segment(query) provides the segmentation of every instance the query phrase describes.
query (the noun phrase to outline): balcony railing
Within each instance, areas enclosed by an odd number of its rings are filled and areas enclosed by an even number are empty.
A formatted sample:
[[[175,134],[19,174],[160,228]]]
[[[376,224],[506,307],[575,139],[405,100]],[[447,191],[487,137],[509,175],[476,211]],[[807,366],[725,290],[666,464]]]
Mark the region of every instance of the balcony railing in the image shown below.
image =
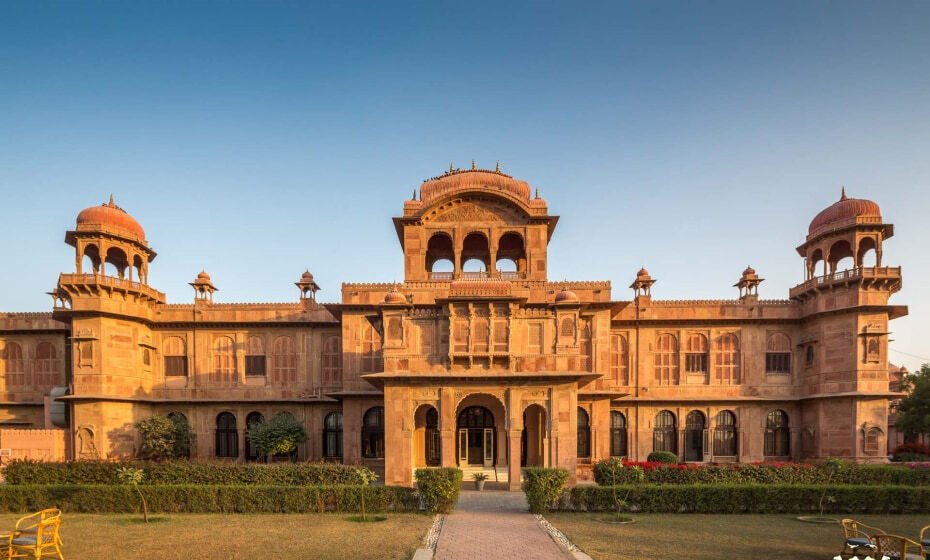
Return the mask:
[[[90,286],[100,286],[133,291],[162,302],[165,302],[165,294],[139,282],[101,274],[61,274],[59,280],[59,284],[82,284]]]
[[[429,272],[429,279],[436,281],[451,281],[455,279],[475,280],[492,279],[490,278],[505,280],[518,280],[523,279],[525,275],[516,271],[498,271],[492,274],[487,271],[465,271],[457,273],[451,272],[437,272]]]
[[[814,288],[853,281],[863,279],[891,279],[900,278],[901,274],[901,267],[857,267],[812,278],[796,286],[789,291],[790,298]]]

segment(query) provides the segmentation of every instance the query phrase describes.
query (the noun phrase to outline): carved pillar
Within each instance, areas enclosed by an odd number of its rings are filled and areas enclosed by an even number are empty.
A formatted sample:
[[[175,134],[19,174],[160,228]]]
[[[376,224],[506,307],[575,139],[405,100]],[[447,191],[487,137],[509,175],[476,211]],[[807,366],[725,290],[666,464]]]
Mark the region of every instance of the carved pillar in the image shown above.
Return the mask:
[[[441,442],[441,465],[444,467],[453,467],[457,466],[456,461],[455,449],[456,423],[454,398],[452,389],[446,388],[440,388],[439,419],[439,427]]]
[[[509,437],[509,449],[508,482],[510,491],[521,491],[521,469],[520,465],[521,449],[521,429],[512,429],[508,431]]]

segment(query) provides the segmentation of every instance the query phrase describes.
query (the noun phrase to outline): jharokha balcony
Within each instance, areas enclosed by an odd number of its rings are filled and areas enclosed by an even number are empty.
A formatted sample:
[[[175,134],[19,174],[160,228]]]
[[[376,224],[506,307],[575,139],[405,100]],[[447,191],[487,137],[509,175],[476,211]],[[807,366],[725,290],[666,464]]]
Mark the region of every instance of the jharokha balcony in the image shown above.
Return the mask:
[[[789,298],[803,300],[816,292],[860,282],[862,289],[882,289],[894,292],[901,288],[901,267],[858,267],[811,278],[789,290]]]
[[[166,299],[164,293],[154,289],[143,283],[122,278],[99,274],[60,274],[57,289],[53,293],[56,300],[56,307],[65,307],[65,302],[83,296],[111,296],[116,293],[137,297],[144,300],[150,300],[156,303],[165,303]]]

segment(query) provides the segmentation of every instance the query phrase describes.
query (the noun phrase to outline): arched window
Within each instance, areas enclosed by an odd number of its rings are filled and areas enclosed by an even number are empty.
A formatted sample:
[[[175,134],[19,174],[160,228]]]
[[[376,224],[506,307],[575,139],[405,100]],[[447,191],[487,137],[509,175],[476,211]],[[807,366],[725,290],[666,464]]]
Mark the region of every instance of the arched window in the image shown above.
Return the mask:
[[[514,232],[509,232],[502,235],[498,242],[498,248],[496,259],[499,271],[502,271],[501,277],[507,279],[519,278],[520,274],[525,271],[526,265],[526,258],[525,245],[522,236]]]
[[[323,441],[323,457],[332,459],[341,458],[343,455],[343,419],[341,411],[328,413],[324,420]]]
[[[658,413],[655,418],[654,432],[653,451],[665,451],[673,453],[677,455],[677,437],[676,420],[674,415],[671,411],[665,410]]]
[[[808,344],[805,351],[805,361],[807,366],[811,366],[814,365],[815,359],[815,352],[813,344]]]
[[[215,455],[219,458],[236,458],[239,456],[238,443],[238,433],[235,416],[228,412],[224,412],[217,415],[216,427]]]
[[[696,333],[691,333],[687,340],[685,359],[685,369],[687,373],[693,373],[706,374],[708,363],[708,350],[707,339],[702,334]]]
[[[366,458],[384,458],[384,408],[380,406],[376,406],[367,410],[363,417],[362,436],[362,456]]]
[[[266,361],[264,345],[264,341],[262,337],[258,336],[249,336],[246,343],[246,376],[264,376],[266,373]]]
[[[620,411],[611,411],[610,415],[611,421],[611,429],[610,452],[611,456],[616,457],[627,457],[627,422],[625,417]]]
[[[766,373],[791,373],[791,343],[789,338],[785,335],[781,333],[774,333],[769,336],[767,340],[766,351]]]
[[[586,317],[579,319],[579,334],[578,338],[579,354],[581,359],[580,370],[585,371],[593,371],[594,354],[593,345],[593,334],[592,321]]]
[[[220,336],[215,339],[213,345],[213,382],[219,384],[231,384],[235,382],[237,372],[236,363],[235,344],[232,338],[225,336]]]
[[[735,334],[731,333],[726,333],[719,336],[715,341],[714,356],[715,378],[717,383],[727,385],[740,383],[740,351],[739,340]]]
[[[363,331],[362,340],[362,373],[373,373],[383,371],[381,335],[370,325],[366,325]]]
[[[340,385],[342,370],[342,362],[340,338],[335,336],[331,336],[326,339],[323,344],[322,367],[322,381],[324,386],[334,387]]]
[[[706,419],[703,413],[697,410],[693,410],[686,415],[686,424],[684,434],[684,459],[688,462],[699,462],[704,460],[705,454],[705,439]]]
[[[883,434],[882,430],[877,427],[871,427],[866,430],[864,434],[863,451],[865,455],[871,456],[875,456],[879,455],[881,441]]]
[[[254,411],[247,415],[246,420],[245,456],[246,460],[254,462],[258,461],[263,458],[260,453],[251,442],[249,438],[249,432],[258,424],[262,423],[264,419],[263,415],[260,412]]]
[[[567,316],[562,319],[561,323],[560,336],[566,338],[573,338],[575,334],[575,325],[574,318],[570,316]]]
[[[297,382],[297,359],[295,345],[293,338],[286,336],[281,336],[274,339],[273,346],[272,381],[281,384]]]
[[[452,240],[450,236],[444,233],[435,233],[430,238],[427,244],[426,262],[427,270],[430,274],[430,278],[436,280],[451,280],[453,275],[454,267],[453,259],[455,258]]]
[[[25,385],[25,370],[22,349],[18,343],[14,342],[8,342],[5,346],[3,353],[6,386],[9,387],[21,386]]]
[[[483,233],[477,232],[471,232],[466,236],[462,242],[462,248],[460,257],[461,269],[467,277],[468,273],[484,276],[486,273],[490,264],[490,252],[488,239]]]
[[[55,348],[50,342],[41,342],[36,347],[35,351],[34,374],[34,385],[42,387],[48,387],[56,385],[59,379],[59,362]]]
[[[147,368],[151,367],[151,351],[147,348],[143,348],[142,353],[142,361],[143,365]]]
[[[164,340],[163,344],[164,366],[165,370],[164,373],[166,377],[173,377],[186,376],[188,372],[187,363],[186,346],[185,342],[181,337],[173,336]]]
[[[617,334],[610,337],[609,378],[619,385],[626,385],[629,383],[628,372],[628,364],[629,360],[628,347],[628,343],[625,336]]]
[[[678,383],[678,345],[676,337],[671,334],[666,333],[658,336],[656,340],[656,346],[654,354],[654,369],[657,383],[661,385],[669,385]]]
[[[590,459],[591,455],[590,440],[590,432],[589,415],[582,407],[577,407],[577,458],[582,459]]]
[[[430,407],[426,414],[425,439],[425,457],[427,466],[439,466],[441,463],[441,449],[440,434],[438,428],[439,421],[437,409]]]
[[[774,410],[767,413],[764,443],[764,455],[768,457],[786,457],[790,455],[790,440],[788,414],[781,410]]]
[[[736,417],[729,409],[718,412],[715,418],[714,443],[714,456],[737,456]]]

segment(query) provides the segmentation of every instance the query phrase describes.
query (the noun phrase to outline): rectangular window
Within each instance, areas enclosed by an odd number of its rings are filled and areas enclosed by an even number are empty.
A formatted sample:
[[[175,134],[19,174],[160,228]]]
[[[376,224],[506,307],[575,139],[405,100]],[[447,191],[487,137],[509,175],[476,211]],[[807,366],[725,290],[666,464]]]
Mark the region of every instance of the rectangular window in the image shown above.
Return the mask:
[[[791,357],[791,352],[768,352],[766,355],[766,373],[790,373]]]
[[[246,376],[264,376],[265,374],[266,361],[264,355],[254,355],[250,356],[246,355]]]
[[[473,352],[484,353],[488,352],[489,344],[489,319],[482,317],[475,317],[473,321],[473,333],[472,350]]]
[[[543,340],[543,325],[540,323],[530,323],[528,330],[528,354],[542,354]]]
[[[508,324],[507,320],[495,320],[493,326],[493,347],[492,351],[496,353],[506,353],[508,350]]]
[[[456,319],[453,324],[453,352],[458,353],[466,353],[468,350],[468,320]]]
[[[187,356],[164,356],[165,370],[165,376],[187,376]]]
[[[690,353],[686,355],[686,371],[689,373],[706,373],[707,369],[707,354],[703,353],[698,354]]]

